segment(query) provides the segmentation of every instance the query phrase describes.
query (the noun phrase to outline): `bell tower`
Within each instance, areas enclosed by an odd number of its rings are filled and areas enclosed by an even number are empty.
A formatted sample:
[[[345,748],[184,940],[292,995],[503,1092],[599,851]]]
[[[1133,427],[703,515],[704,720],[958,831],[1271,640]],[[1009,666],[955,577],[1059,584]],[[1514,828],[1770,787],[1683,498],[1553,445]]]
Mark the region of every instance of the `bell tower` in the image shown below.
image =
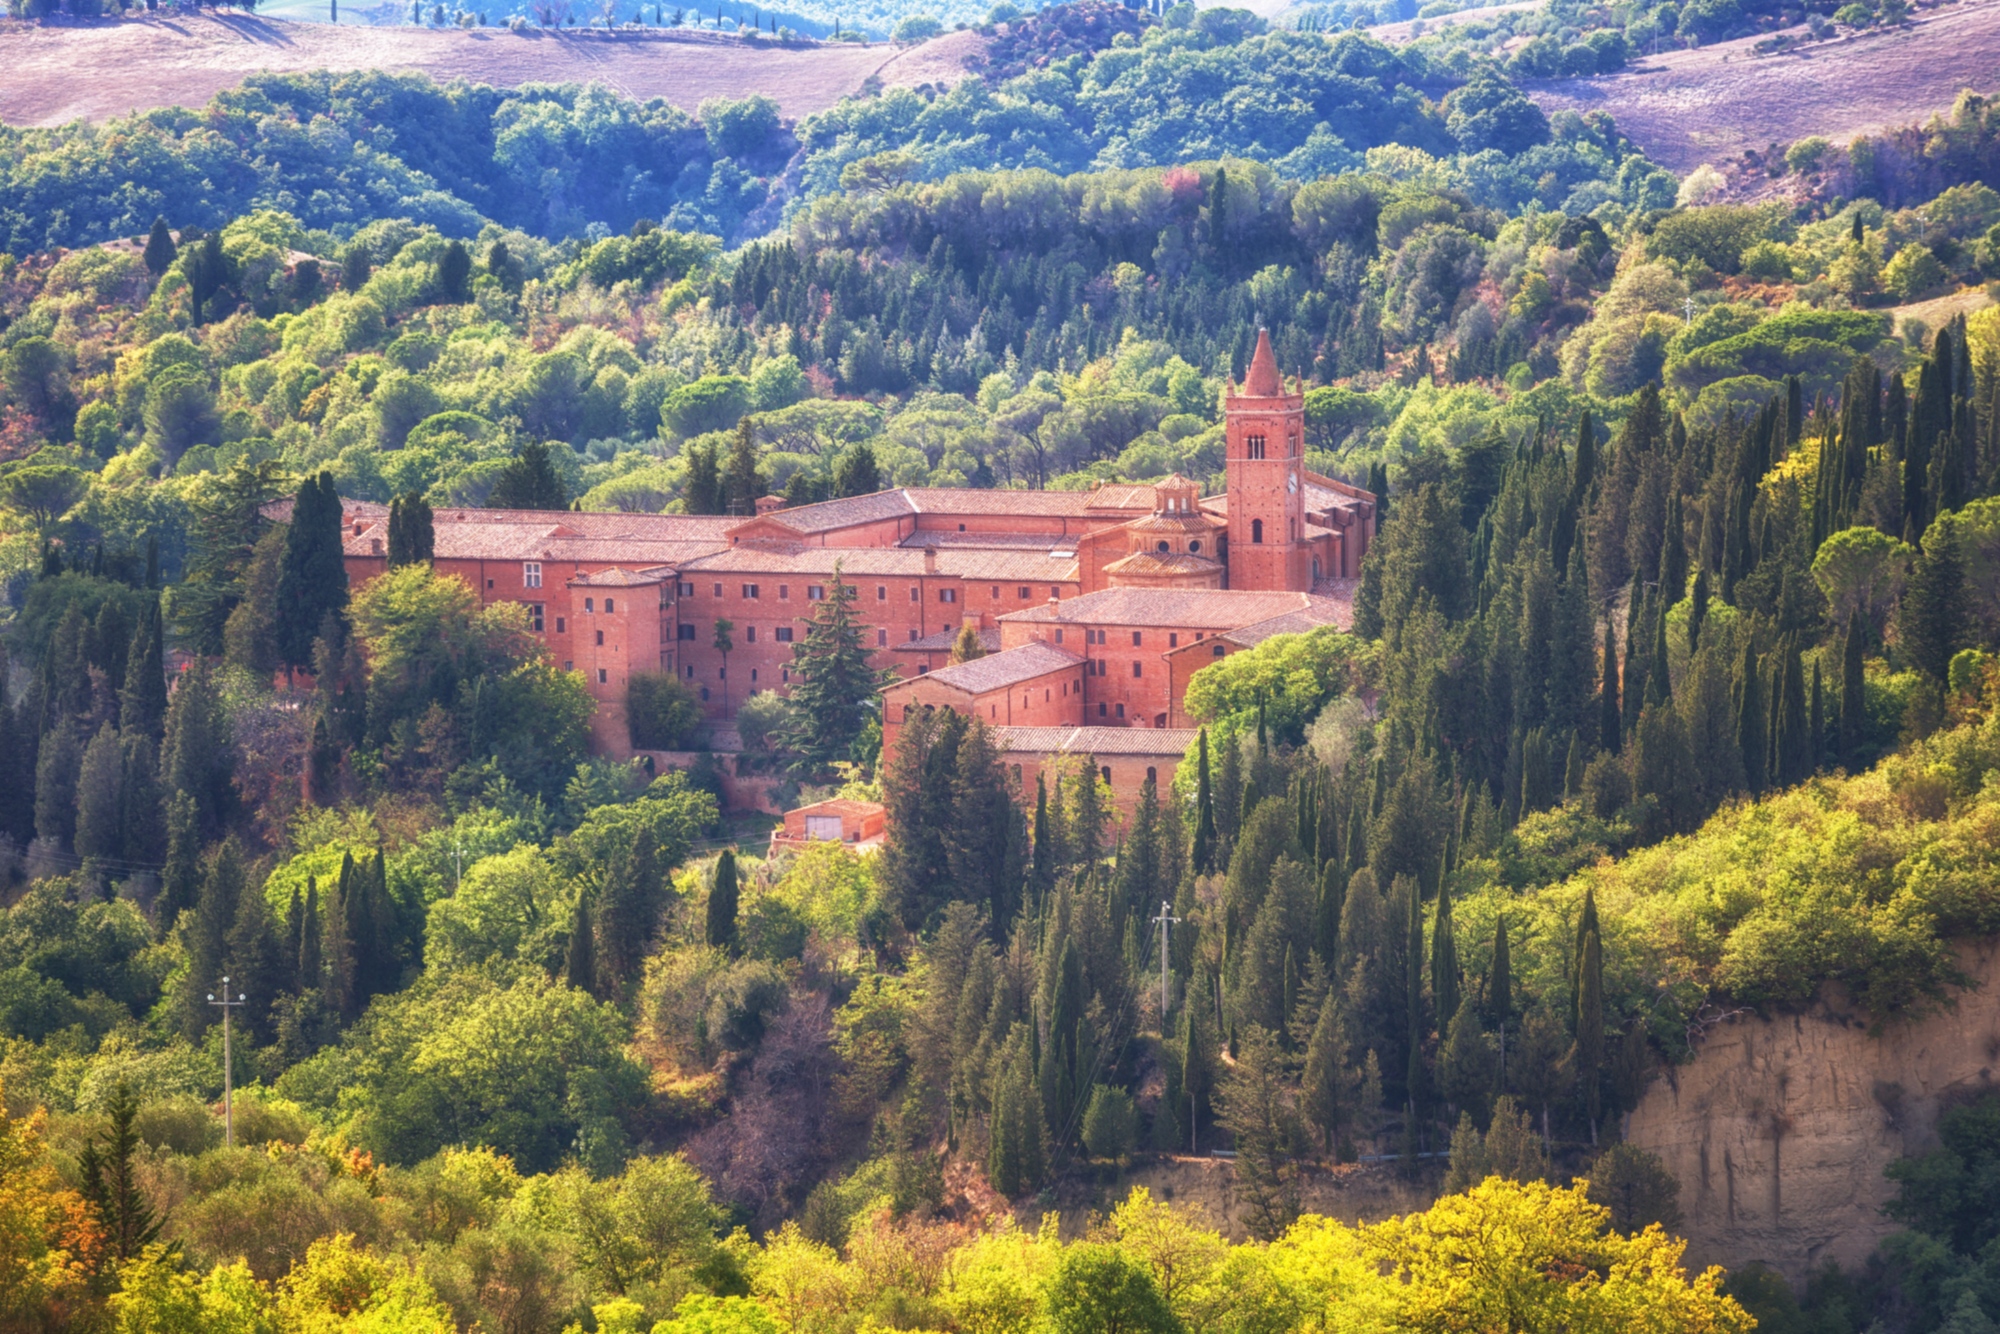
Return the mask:
[[[1266,331],[1260,329],[1255,352],[1240,392],[1233,384],[1225,398],[1226,461],[1228,530],[1227,575],[1229,588],[1262,591],[1310,591],[1312,584],[1310,541],[1306,529],[1303,469],[1304,393],[1286,391]]]

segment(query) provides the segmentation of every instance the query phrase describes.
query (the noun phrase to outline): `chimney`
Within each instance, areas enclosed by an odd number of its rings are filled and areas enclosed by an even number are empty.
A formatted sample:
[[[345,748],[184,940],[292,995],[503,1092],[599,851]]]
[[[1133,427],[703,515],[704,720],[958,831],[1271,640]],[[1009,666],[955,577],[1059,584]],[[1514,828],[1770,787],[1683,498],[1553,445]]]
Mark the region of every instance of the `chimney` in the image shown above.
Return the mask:
[[[371,554],[379,556],[383,554],[383,545],[382,540],[378,537],[371,540]]]
[[[938,574],[937,561],[937,552],[935,546],[925,546],[923,549],[924,569],[926,576]]]
[[[358,537],[363,533],[365,525],[364,519],[357,517],[353,523],[353,535]]]

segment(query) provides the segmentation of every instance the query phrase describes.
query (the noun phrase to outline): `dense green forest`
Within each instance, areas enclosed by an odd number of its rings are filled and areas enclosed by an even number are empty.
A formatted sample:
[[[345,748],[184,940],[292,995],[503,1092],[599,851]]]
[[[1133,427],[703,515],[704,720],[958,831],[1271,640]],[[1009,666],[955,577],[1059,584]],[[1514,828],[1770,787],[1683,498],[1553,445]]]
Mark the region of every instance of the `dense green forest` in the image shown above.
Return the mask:
[[[686,115],[590,89],[496,90],[363,74],[259,79],[207,109],[4,135],[0,444],[0,1323],[27,1329],[868,1331],[1439,1329],[1472,1310],[1510,1328],[1664,1329],[1983,1330],[1993,1317],[1991,1241],[1992,1107],[1955,1110],[1934,1153],[1898,1165],[1897,1233],[1866,1270],[1822,1273],[1800,1297],[1766,1274],[1683,1271],[1674,1180],[1620,1138],[1621,1115],[1728,1010],[1795,1006],[1836,981],[1878,1018],[1926,1013],[1961,986],[1951,943],[2000,928],[2000,318],[1981,290],[2000,275],[1994,112],[1971,95],[1929,125],[1796,154],[1821,187],[1806,205],[1707,203],[1596,120],[1544,116],[1475,48],[1267,30],[1244,14],[1061,9],[1027,19],[982,82],[853,101],[789,128],[756,99]],[[786,796],[876,796],[893,813],[887,849],[761,857],[721,817],[715,764],[657,776],[588,755],[589,698],[507,608],[430,568],[425,507],[494,504],[705,513],[901,484],[1078,487],[1176,472],[1219,483],[1221,393],[1263,328],[1307,387],[1310,463],[1386,498],[1349,631],[1278,637],[1193,679],[1202,744],[1121,831],[1089,766],[1016,792],[984,729],[944,711],[871,748],[871,682],[830,598],[799,644],[798,690],[745,704],[750,763],[787,776]],[[1355,1229],[1304,1212],[1335,1171],[1397,1173],[1446,1192],[1430,1210]],[[1194,1205],[1120,1189],[1125,1166],[1233,1152],[1239,1237]],[[339,496],[397,502],[390,574],[349,589],[339,561]],[[233,1145],[219,1120],[228,975]],[[1955,293],[1957,313],[1928,328],[1907,307]],[[1102,1185],[1125,1202],[1097,1217],[1069,1204]]]

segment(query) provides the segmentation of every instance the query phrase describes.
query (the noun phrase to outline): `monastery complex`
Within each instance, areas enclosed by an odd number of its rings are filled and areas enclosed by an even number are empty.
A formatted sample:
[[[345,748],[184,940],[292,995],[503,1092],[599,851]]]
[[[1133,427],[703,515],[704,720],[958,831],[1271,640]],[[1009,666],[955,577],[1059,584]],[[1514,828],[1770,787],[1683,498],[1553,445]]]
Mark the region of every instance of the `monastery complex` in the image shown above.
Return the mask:
[[[898,678],[883,690],[885,744],[914,709],[951,706],[992,726],[1007,760],[1031,774],[1053,755],[1092,754],[1124,806],[1151,771],[1164,781],[1194,738],[1181,705],[1189,678],[1204,665],[1273,635],[1348,623],[1346,598],[1377,526],[1374,495],[1305,470],[1303,390],[1281,378],[1267,338],[1261,335],[1244,383],[1226,395],[1226,491],[1206,498],[1184,477],[1075,492],[905,488],[791,508],[768,496],[752,518],[439,508],[435,513],[435,568],[463,579],[487,601],[519,601],[561,667],[581,673],[596,702],[594,748],[615,758],[633,755],[623,717],[627,682],[635,671],[673,674],[694,691],[711,719],[724,724],[749,695],[788,686],[793,644],[840,569],[880,667]],[[353,586],[387,570],[387,507],[348,500],[343,511],[344,558]],[[976,626],[987,656],[949,666],[951,647],[965,624]],[[727,659],[714,646],[718,618],[734,623]]]

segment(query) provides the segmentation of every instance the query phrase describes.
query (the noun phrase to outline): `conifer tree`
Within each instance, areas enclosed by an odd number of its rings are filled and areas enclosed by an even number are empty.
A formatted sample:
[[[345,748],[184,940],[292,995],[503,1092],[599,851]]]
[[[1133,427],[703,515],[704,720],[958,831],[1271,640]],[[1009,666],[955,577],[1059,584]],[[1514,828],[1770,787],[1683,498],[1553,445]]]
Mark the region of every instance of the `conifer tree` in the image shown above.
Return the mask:
[[[756,502],[767,492],[767,482],[758,467],[753,427],[747,417],[739,422],[721,474],[721,494],[725,513],[742,516],[750,516],[756,514]]]
[[[174,928],[182,912],[196,907],[201,883],[201,847],[196,806],[191,796],[182,791],[173,791],[167,800],[167,849],[159,896],[154,905],[156,934],[163,937]]]
[[[842,454],[836,464],[834,472],[834,494],[838,499],[871,494],[882,489],[879,467],[873,448],[865,441],[856,444]]]
[[[120,820],[122,858],[129,863],[148,866],[162,864],[166,855],[165,805],[158,781],[157,753],[151,738],[143,731],[121,733],[120,748],[122,766]]]
[[[157,1238],[164,1220],[156,1215],[138,1179],[136,1168],[141,1139],[134,1125],[141,1104],[127,1082],[121,1079],[114,1087],[106,1110],[110,1126],[101,1140],[93,1134],[79,1155],[78,1166],[82,1179],[81,1194],[97,1218],[108,1253],[120,1261],[132,1260]]]
[[[272,1036],[272,1005],[286,989],[287,968],[270,916],[269,906],[260,888],[245,884],[238,896],[235,916],[226,936],[226,969],[232,990],[243,992],[251,1002],[244,1012],[246,1026],[258,1042],[269,1042]]]
[[[338,877],[328,903],[323,932],[323,945],[326,967],[328,1002],[342,1021],[350,1021],[357,1016],[365,1001],[360,982],[360,963],[353,925],[355,915],[351,900],[360,891],[359,880],[351,853],[344,853]]]
[[[1034,1084],[1029,1024],[1017,1024],[1003,1052],[995,1087],[987,1163],[988,1177],[996,1190],[1010,1198],[1039,1185],[1045,1173],[1044,1133],[1039,1097]]]
[[[499,473],[485,503],[485,508],[534,511],[567,510],[570,498],[565,485],[555,468],[549,444],[532,441],[522,446],[519,452]]]
[[[713,445],[696,443],[689,445],[685,453],[686,471],[683,492],[683,512],[692,515],[719,515],[725,513],[722,485],[718,459]]]
[[[1903,649],[1914,666],[1941,684],[1947,680],[1950,660],[1959,645],[1968,619],[1963,602],[1964,581],[1955,516],[1941,516],[1925,535],[1898,608],[1898,630]]]
[[[1838,741],[1840,758],[1850,771],[1858,769],[1859,753],[1866,720],[1864,661],[1864,643],[1859,608],[1851,610],[1842,642],[1842,668],[1838,723]]]
[[[190,795],[195,804],[197,826],[205,835],[220,831],[229,787],[223,735],[225,725],[219,691],[207,659],[197,659],[187,672],[181,674],[168,706],[160,756],[161,784],[166,791]]]
[[[1212,874],[1216,865],[1218,834],[1214,796],[1211,787],[1207,728],[1200,729],[1198,740],[1197,805],[1193,847],[1191,857],[1196,874]]]
[[[76,830],[78,786],[84,751],[76,723],[65,717],[42,738],[35,777],[35,829],[37,837],[65,850],[72,849]]]
[[[1062,860],[1051,818],[1046,776],[1038,771],[1036,778],[1036,801],[1032,835],[1031,889],[1033,896],[1032,910],[1039,912],[1048,901]]]
[[[1503,1032],[1513,1013],[1513,988],[1510,951],[1505,914],[1496,916],[1492,963],[1486,985],[1486,1020],[1495,1030]]]
[[[188,957],[188,970],[182,1000],[182,1029],[190,1040],[198,1041],[214,1020],[214,1012],[204,999],[211,990],[221,987],[220,978],[228,971],[229,937],[238,917],[240,902],[246,893],[246,870],[239,845],[233,837],[224,839],[208,862],[191,925],[182,941]]]
[[[705,937],[711,946],[732,949],[736,942],[739,893],[737,868],[733,849],[724,849],[717,861],[705,911]]]
[[[1593,1145],[1597,1138],[1597,1125],[1601,1111],[1600,1094],[1604,1036],[1603,979],[1602,947],[1599,933],[1594,923],[1584,938],[1581,956],[1575,1067],[1584,1094]]]
[[[1493,1044],[1483,1029],[1474,998],[1467,994],[1456,1009],[1443,1035],[1438,1055],[1438,1089],[1449,1106],[1473,1113],[1475,1120],[1483,1120],[1495,1086],[1496,1068]]]
[[[1460,993],[1460,969],[1454,934],[1450,894],[1441,886],[1435,903],[1430,964],[1433,1006],[1442,1023],[1445,1016],[1458,1014]]]
[[[1807,729],[1808,743],[1808,771],[1817,773],[1823,765],[1825,719],[1821,669],[1819,661],[1816,657],[1813,666],[1809,693],[1810,703]]]
[[[1765,712],[1761,674],[1751,638],[1747,636],[1738,679],[1737,743],[1741,751],[1746,788],[1753,795],[1761,793],[1766,786],[1768,741],[1768,725]]]
[[[428,562],[434,559],[435,537],[433,509],[420,493],[414,491],[392,500],[389,515],[387,557],[389,566],[394,569],[403,565]]]
[[[118,859],[123,851],[123,756],[117,731],[106,720],[82,753],[75,790],[75,823],[74,850],[77,856],[88,860]]]
[[[1687,625],[1688,648],[1691,657],[1698,650],[1701,631],[1707,615],[1710,595],[1707,568],[1701,567],[1696,570],[1690,597],[1690,612]]]
[[[1353,1124],[1367,1109],[1360,1105],[1362,1072],[1351,1056],[1352,1041],[1341,993],[1331,988],[1321,1001],[1318,1015],[1307,1044],[1302,1079],[1302,1110],[1309,1125],[1318,1132],[1324,1151],[1339,1156]]]
[[[1187,990],[1187,999],[1183,1006],[1177,1046],[1180,1067],[1181,1103],[1186,1112],[1190,1151],[1198,1151],[1201,1126],[1208,1117],[1216,1070],[1216,1041],[1213,1020],[1213,980],[1206,967],[1198,969]]]
[[[310,668],[315,637],[326,614],[344,615],[348,594],[341,535],[342,506],[330,472],[321,471],[317,479],[309,478],[300,485],[286,537],[273,614],[275,645],[280,659],[288,668]]]
[[[143,261],[149,273],[156,278],[165,273],[177,257],[178,251],[171,232],[163,216],[156,216],[143,252]]]
[[[1255,1024],[1243,1036],[1239,1056],[1218,1090],[1219,1117],[1236,1141],[1238,1187],[1245,1206],[1246,1224],[1253,1237],[1266,1241],[1274,1239],[1295,1221],[1300,1209],[1296,1176],[1297,1110],[1283,1070],[1283,1059],[1275,1034]]]
[[[164,662],[163,626],[159,603],[156,597],[142,614],[127,652],[119,704],[120,730],[145,734],[156,739],[160,736],[168,706]]]
[[[323,928],[321,907],[316,877],[309,876],[296,943],[296,973],[300,990],[316,991],[324,987],[324,967],[322,955]]]
[[[790,704],[781,734],[785,745],[800,755],[799,767],[816,773],[849,756],[871,718],[879,719],[881,704],[877,692],[894,674],[872,669],[868,650],[862,643],[863,625],[855,610],[856,586],[845,581],[838,561],[826,593],[808,617],[804,636],[792,649]]]
[[[1810,773],[1811,750],[1808,732],[1808,713],[1800,656],[1795,645],[1787,644],[1780,650],[1775,674],[1776,696],[1772,719],[1772,737],[1769,774],[1774,785],[1787,788],[1801,781]]]
[[[948,657],[948,665],[957,665],[977,660],[985,656],[985,650],[981,642],[977,625],[969,619],[961,627]]]
[[[1314,942],[1315,950],[1329,971],[1335,968],[1339,957],[1343,910],[1347,878],[1344,866],[1337,859],[1330,859],[1323,864],[1319,880],[1316,904]]]

